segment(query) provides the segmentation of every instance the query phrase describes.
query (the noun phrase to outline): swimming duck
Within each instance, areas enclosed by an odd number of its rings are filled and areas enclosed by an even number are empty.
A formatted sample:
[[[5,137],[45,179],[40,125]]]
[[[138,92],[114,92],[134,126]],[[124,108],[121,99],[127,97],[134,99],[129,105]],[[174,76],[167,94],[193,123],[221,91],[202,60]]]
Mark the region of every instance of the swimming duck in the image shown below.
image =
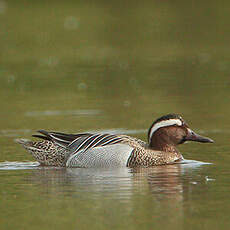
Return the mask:
[[[68,134],[57,132],[48,132],[44,130],[37,131],[41,134],[33,135],[44,140],[36,142],[23,139],[16,140],[25,147],[41,165],[48,166],[73,167],[118,167],[122,166],[135,167],[144,166],[144,167],[161,165],[172,164],[183,159],[183,157],[177,149],[177,145],[184,143],[186,141],[195,141],[205,143],[213,143],[213,140],[209,138],[200,136],[191,130],[181,116],[174,114],[169,114],[156,119],[148,130],[148,143],[136,138],[125,135],[101,134],[84,133],[76,134]]]

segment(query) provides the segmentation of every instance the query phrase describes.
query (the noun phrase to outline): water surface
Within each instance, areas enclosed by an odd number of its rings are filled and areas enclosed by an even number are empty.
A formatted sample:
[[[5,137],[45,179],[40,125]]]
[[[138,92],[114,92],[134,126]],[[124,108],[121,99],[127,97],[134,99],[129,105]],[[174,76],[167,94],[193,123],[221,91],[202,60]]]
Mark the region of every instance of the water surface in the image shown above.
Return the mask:
[[[142,2],[100,1],[96,2],[74,1],[65,2],[61,1],[26,1],[0,0],[0,80],[0,199],[0,229],[133,229],[228,229],[230,225],[229,216],[230,201],[229,197],[230,131],[230,59],[229,32],[227,23],[229,19],[229,1],[195,2],[146,1]],[[181,114],[193,130],[215,140],[214,144],[189,143],[178,147],[185,158],[190,160],[183,164],[137,169],[124,168],[112,169],[69,169],[49,167],[40,167],[24,149],[13,141],[16,137],[30,138],[37,130],[42,129],[73,133],[88,131],[96,131],[127,134],[146,140],[147,131],[152,122],[160,116],[172,112]]]

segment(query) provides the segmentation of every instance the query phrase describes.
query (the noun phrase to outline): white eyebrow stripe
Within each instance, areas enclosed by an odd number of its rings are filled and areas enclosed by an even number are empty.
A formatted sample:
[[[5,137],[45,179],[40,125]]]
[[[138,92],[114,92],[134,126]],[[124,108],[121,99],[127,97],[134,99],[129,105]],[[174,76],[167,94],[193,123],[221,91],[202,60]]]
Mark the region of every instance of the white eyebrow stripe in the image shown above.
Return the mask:
[[[151,138],[155,131],[159,130],[158,129],[163,127],[175,125],[182,126],[182,121],[179,119],[171,119],[167,120],[164,120],[159,122],[154,125],[153,126],[151,129],[149,137],[149,143],[151,140]]]

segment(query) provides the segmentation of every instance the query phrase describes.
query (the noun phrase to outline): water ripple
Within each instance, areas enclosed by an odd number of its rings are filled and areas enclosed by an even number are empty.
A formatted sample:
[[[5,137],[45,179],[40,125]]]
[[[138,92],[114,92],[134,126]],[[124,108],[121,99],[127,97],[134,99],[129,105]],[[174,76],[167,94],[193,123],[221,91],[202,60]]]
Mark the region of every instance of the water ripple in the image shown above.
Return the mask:
[[[0,136],[13,137],[15,137],[23,134],[27,134],[32,132],[32,130],[28,129],[9,129],[5,130],[0,130]]]
[[[37,168],[37,166],[41,165],[37,162],[12,162],[4,161],[6,162],[1,162],[0,165],[0,170],[17,170],[32,169]]]
[[[9,170],[30,169],[45,169],[49,170],[61,168],[59,167],[46,166],[42,166],[37,162],[12,162],[6,161],[4,162],[0,162],[0,170]],[[94,176],[98,173],[104,177],[104,174],[101,174],[101,171],[105,172],[111,176],[111,172],[114,171],[119,171],[126,172],[130,170],[132,171],[136,171],[136,168],[130,169],[126,167],[121,167],[123,168],[108,168],[110,169],[104,168],[87,168],[89,169],[81,168],[68,168],[67,170],[70,174],[81,175],[82,173],[91,174]],[[198,161],[192,160],[184,160],[181,162],[179,162],[172,165],[180,165],[180,168],[195,168],[199,167],[203,165],[209,165],[212,163]],[[157,169],[167,167],[167,165],[162,165],[164,166],[148,167],[151,168],[155,168]],[[143,170],[147,170],[149,168],[143,168]],[[137,168],[138,171],[141,168]]]
[[[54,110],[38,111],[30,111],[25,113],[25,116],[49,116],[66,115],[75,115],[80,116],[85,115],[83,116],[92,115],[96,115],[101,114],[101,110],[95,110],[91,109],[93,110],[62,110]]]

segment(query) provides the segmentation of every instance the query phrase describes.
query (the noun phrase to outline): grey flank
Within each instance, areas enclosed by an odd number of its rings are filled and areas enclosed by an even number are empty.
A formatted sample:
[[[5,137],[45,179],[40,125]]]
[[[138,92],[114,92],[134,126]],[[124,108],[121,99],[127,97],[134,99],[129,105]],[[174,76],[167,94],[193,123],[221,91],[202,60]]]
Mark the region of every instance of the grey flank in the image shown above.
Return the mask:
[[[117,144],[115,145],[109,145],[101,147],[93,148],[91,148],[85,151],[84,149],[71,156],[67,161],[66,163],[66,167],[87,167],[85,168],[92,167],[119,167],[126,166],[128,160],[131,155],[133,148],[128,145],[122,144]]]

